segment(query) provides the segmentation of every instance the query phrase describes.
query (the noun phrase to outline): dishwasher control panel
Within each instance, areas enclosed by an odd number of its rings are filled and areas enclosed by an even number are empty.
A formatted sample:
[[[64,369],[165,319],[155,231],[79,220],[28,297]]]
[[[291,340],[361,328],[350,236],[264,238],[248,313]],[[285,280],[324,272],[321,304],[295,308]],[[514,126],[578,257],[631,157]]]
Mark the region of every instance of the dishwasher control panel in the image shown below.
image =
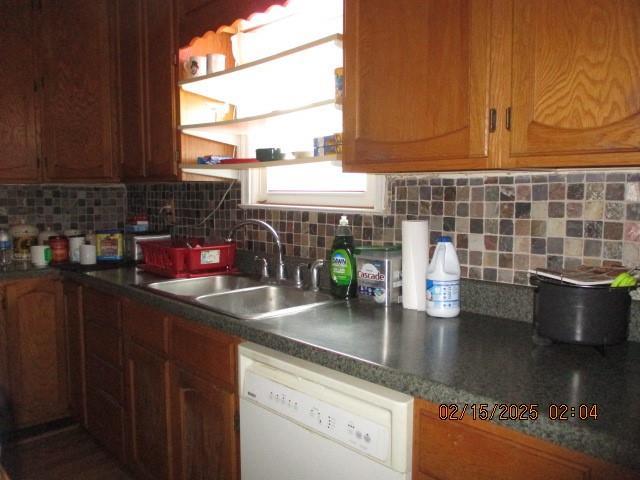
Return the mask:
[[[390,452],[390,428],[378,424],[366,418],[286,386],[248,370],[245,375],[244,380],[243,396],[307,428],[379,460],[384,463],[389,462]]]

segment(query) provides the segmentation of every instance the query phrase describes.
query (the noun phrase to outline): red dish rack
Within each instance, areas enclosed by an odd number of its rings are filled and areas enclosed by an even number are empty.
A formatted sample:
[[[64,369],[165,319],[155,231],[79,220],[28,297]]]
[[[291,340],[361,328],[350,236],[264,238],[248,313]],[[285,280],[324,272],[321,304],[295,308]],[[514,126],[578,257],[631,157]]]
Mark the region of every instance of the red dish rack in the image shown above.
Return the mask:
[[[172,278],[189,278],[206,276],[223,273],[233,273],[238,272],[234,267],[236,252],[236,242],[210,244],[204,245],[199,241],[195,240],[187,242],[176,242],[169,240],[140,242],[144,261],[139,267],[148,272]]]

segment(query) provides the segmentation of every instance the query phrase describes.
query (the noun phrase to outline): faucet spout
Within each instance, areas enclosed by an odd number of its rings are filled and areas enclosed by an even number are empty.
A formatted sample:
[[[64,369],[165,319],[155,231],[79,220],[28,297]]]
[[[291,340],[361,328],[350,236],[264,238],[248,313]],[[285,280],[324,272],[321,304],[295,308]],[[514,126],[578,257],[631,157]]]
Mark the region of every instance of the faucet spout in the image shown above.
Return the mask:
[[[226,238],[226,242],[232,242],[234,233],[241,228],[247,225],[257,225],[267,230],[272,236],[277,248],[277,264],[276,277],[277,281],[282,281],[286,279],[282,245],[282,244],[279,236],[275,229],[268,223],[264,221],[255,219],[248,219],[235,224],[229,231]]]

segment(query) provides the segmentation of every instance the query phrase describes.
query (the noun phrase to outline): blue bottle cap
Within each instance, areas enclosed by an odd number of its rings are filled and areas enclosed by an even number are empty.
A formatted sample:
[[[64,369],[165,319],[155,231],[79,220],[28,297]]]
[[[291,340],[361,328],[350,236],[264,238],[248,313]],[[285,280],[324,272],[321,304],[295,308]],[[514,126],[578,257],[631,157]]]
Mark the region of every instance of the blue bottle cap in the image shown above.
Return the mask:
[[[438,243],[452,243],[452,241],[451,237],[447,236],[440,236],[437,240]]]

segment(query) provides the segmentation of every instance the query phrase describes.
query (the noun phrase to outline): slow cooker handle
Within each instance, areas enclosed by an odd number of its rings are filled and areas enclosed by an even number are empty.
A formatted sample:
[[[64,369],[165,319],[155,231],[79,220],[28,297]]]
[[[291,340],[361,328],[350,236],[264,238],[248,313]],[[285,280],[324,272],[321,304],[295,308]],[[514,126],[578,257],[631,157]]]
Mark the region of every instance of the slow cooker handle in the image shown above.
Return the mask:
[[[541,281],[537,275],[530,275],[529,280],[530,284],[535,288],[535,291],[538,291]]]

